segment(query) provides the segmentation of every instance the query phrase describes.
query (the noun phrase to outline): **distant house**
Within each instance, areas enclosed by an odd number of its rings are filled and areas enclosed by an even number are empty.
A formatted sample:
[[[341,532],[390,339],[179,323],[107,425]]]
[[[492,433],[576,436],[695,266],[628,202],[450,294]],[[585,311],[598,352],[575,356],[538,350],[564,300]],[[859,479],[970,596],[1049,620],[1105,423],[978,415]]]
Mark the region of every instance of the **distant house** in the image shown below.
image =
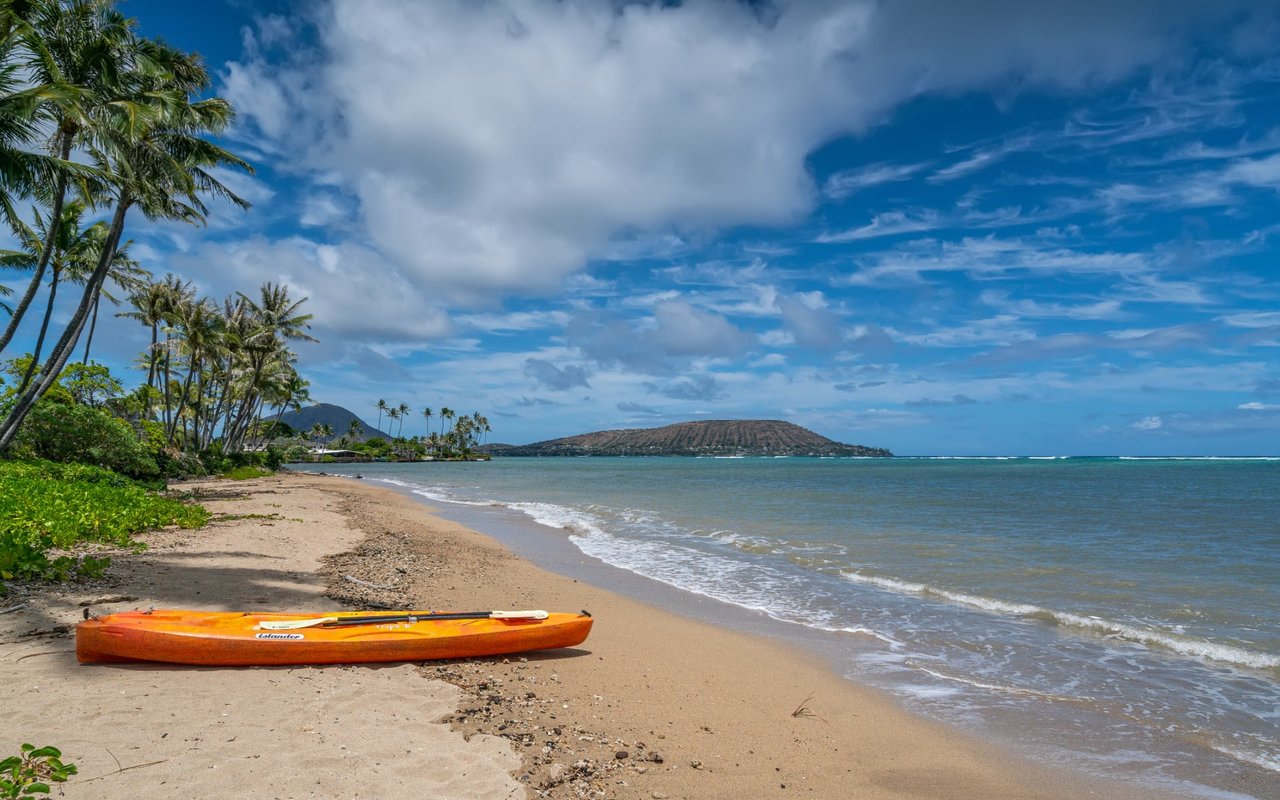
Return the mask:
[[[316,462],[367,462],[371,460],[370,455],[347,449],[329,449],[321,447],[313,447],[308,450],[309,460]]]

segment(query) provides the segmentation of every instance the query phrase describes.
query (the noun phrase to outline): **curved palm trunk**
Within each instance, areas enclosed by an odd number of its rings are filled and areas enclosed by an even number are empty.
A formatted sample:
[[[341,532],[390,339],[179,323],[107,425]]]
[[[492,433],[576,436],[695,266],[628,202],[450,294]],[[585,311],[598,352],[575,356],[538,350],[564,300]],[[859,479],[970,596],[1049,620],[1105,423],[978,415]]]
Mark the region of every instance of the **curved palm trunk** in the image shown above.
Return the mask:
[[[158,323],[152,321],[151,328],[151,343],[149,353],[149,368],[147,380],[148,393],[147,394],[147,406],[144,410],[144,418],[150,420],[152,416],[152,403],[151,394],[154,387],[153,385],[157,369],[158,355],[157,344],[158,346]]]
[[[190,394],[190,390],[195,373],[200,369],[200,358],[193,353],[187,374],[184,380],[177,408],[173,415],[170,425],[166,430],[166,440],[171,444],[187,405]]]
[[[208,391],[216,400],[207,416],[197,444],[197,451],[202,452],[208,449],[213,440],[214,432],[218,422],[222,418],[231,393],[230,364],[225,364],[215,355],[216,369],[210,374],[210,384]]]
[[[97,265],[87,281],[80,303],[45,364],[40,379],[21,394],[8,416],[0,426],[0,453],[4,452],[11,444],[22,422],[35,404],[55,382],[68,360],[86,323],[93,300],[101,289],[110,268],[113,253],[118,245],[123,229],[125,218],[133,199],[125,192],[118,201],[111,225]],[[51,227],[57,224],[51,221]]]
[[[247,431],[253,409],[259,398],[257,388],[265,367],[265,354],[250,352],[250,358],[251,370],[246,387],[246,393],[235,414],[231,429],[231,434],[225,436],[227,447],[232,448],[229,452],[238,452]]]
[[[162,411],[164,423],[167,429],[171,419],[171,375],[172,341],[171,334],[166,333],[166,347],[164,353],[162,371]]]
[[[35,345],[31,361],[16,392],[19,396],[27,389],[34,374],[39,361],[55,302],[58,283],[58,270],[55,268],[50,287],[50,292],[40,330]]]
[[[66,192],[66,174],[59,174],[50,212],[49,227],[38,261],[36,271],[22,298],[14,309],[7,326],[0,336],[0,354],[10,344],[23,317],[38,291],[39,287],[49,263],[59,231]],[[62,132],[61,155],[63,161],[69,161],[73,135]]]
[[[89,362],[89,357],[90,349],[96,327],[101,297],[100,293],[94,300],[84,352],[81,363],[87,366]]]

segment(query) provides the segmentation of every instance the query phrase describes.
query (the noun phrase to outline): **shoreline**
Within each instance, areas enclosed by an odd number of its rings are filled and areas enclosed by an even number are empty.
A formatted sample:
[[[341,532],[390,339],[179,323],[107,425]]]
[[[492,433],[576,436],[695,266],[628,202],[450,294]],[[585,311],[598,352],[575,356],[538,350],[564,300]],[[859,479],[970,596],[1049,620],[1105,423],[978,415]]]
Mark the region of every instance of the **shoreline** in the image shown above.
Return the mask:
[[[249,482],[207,481],[189,484],[217,517],[207,530],[146,534],[153,548],[143,554],[118,553],[105,581],[9,596],[4,605],[29,602],[29,609],[0,616],[1,703],[17,710],[7,750],[25,741],[58,746],[81,773],[63,786],[68,797],[127,797],[178,780],[198,797],[203,780],[241,779],[279,797],[397,796],[426,789],[440,797],[718,797],[1013,798],[1169,798],[1169,794],[1054,770],[901,710],[886,695],[837,675],[821,658],[766,639],[688,619],[534,566],[490,537],[432,514],[426,505],[393,490],[333,476],[290,473]],[[142,666],[108,668],[76,666],[68,633],[86,601],[119,610],[136,607],[320,609],[333,606],[418,608],[539,607],[557,611],[590,610],[597,619],[591,639],[574,650],[470,661],[370,667],[216,670]],[[171,705],[188,701],[197,707],[179,714]],[[425,766],[414,748],[433,754]]]

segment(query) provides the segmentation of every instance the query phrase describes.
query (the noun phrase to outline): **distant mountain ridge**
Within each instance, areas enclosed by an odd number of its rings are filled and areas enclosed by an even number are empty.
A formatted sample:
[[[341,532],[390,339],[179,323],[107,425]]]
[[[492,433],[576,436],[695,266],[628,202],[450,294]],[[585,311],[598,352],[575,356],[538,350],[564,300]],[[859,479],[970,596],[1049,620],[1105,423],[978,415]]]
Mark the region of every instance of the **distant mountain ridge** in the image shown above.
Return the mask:
[[[716,420],[678,423],[658,428],[610,430],[584,434],[517,446],[501,444],[487,445],[483,450],[497,456],[791,456],[891,457],[892,453],[887,449],[840,443],[789,422],[774,420]]]
[[[394,437],[369,425],[352,412],[342,407],[326,403],[320,403],[295,411],[286,412],[276,418],[299,433],[309,432],[315,424],[329,425],[333,432],[332,438],[336,439],[348,434],[352,419],[360,423],[359,439],[364,440],[379,437],[389,441]]]

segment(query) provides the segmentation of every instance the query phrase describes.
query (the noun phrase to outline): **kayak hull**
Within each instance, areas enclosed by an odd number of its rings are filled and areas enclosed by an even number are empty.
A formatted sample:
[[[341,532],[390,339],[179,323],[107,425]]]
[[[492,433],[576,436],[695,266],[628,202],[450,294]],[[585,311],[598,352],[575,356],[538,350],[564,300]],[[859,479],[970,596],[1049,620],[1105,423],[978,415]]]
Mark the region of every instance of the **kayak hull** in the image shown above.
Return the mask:
[[[481,619],[405,621],[263,631],[261,622],[317,619],[322,616],[344,619],[387,616],[388,612],[329,612],[314,614],[156,610],[122,612],[84,621],[76,628],[76,653],[80,663],[117,663],[142,662],[221,666],[311,665],[439,660],[499,655],[575,646],[584,642],[593,622],[588,614],[552,613],[545,619]]]

